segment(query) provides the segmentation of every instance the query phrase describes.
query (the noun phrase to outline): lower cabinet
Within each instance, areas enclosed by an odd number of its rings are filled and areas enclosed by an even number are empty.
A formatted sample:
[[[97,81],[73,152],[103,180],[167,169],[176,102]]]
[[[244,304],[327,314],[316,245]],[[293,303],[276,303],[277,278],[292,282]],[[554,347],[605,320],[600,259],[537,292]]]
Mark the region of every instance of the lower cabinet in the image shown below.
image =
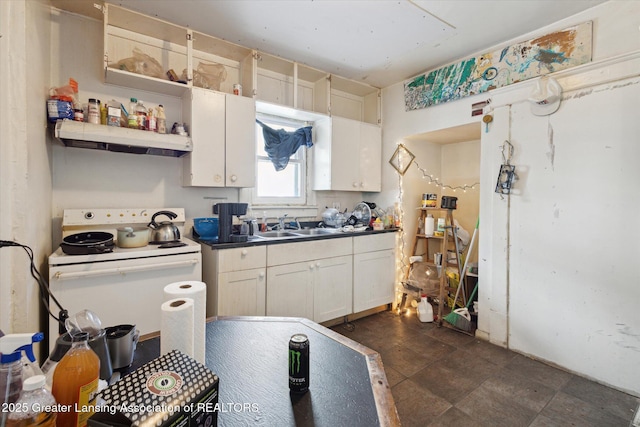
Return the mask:
[[[352,237],[346,237],[302,242],[217,250],[212,250],[209,246],[203,245],[203,279],[207,285],[207,316],[259,316],[302,317],[318,322],[323,322],[390,303],[394,301],[395,267],[395,233],[383,233]]]
[[[354,238],[353,277],[353,312],[356,313],[393,302],[395,295],[395,233],[385,233],[385,234],[361,236]]]
[[[217,311],[218,316],[265,316],[266,275],[265,268],[233,272],[221,273],[218,276]]]
[[[313,267],[312,263],[304,262],[270,267],[267,270],[267,278],[268,284],[266,302],[267,306],[266,315],[271,316],[298,317],[313,319],[313,299],[314,295],[313,282]]]
[[[315,263],[314,278],[314,315],[313,320],[317,322],[322,322],[344,316],[352,313],[352,273],[353,269],[352,262],[352,255],[325,259],[320,260]]]
[[[218,250],[212,250],[210,246],[202,245],[203,273],[202,277],[207,286],[207,305],[206,316],[233,316],[237,315],[256,316],[264,316],[266,312],[266,246],[256,246]]]
[[[267,315],[303,317],[320,322],[350,314],[352,309],[352,238],[337,238],[268,246],[267,261]]]
[[[351,255],[270,267],[267,270],[267,316],[283,316],[304,317],[318,322],[322,322],[343,316],[351,313],[352,305],[352,257]]]

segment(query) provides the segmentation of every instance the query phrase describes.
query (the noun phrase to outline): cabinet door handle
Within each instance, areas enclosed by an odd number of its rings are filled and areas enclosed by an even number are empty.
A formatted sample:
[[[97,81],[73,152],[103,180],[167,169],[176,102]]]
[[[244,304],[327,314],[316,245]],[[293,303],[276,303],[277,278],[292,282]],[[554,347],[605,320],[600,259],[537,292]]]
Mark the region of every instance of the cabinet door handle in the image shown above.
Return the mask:
[[[237,176],[235,175],[231,175],[230,178],[231,182],[236,182],[237,180]]]
[[[355,189],[356,188],[358,187],[358,183],[357,182],[353,182],[352,185]]]
[[[309,267],[310,270],[313,270],[314,266],[314,264],[310,264]]]
[[[318,269],[320,267],[320,263],[318,262],[317,261],[315,265]]]
[[[222,175],[216,174],[214,178],[214,181],[217,182],[221,182],[222,178],[221,176]]]
[[[259,278],[261,279],[265,277],[265,273],[264,272],[260,272],[259,274]]]
[[[245,249],[244,248],[241,252],[241,256],[244,257],[248,254],[248,251]]]

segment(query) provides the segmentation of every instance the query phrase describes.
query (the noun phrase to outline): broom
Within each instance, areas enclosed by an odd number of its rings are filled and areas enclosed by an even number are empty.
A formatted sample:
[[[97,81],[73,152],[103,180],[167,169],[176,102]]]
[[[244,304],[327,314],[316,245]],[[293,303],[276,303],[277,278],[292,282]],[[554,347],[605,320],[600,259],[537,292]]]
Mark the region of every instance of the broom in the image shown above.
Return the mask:
[[[444,320],[451,324],[458,329],[463,331],[470,332],[471,330],[471,317],[468,309],[477,291],[478,284],[476,284],[468,302],[466,307],[457,309],[453,311],[448,315],[444,317]]]
[[[466,307],[454,310],[442,319],[455,326],[466,331],[470,330],[470,326],[471,319],[468,310],[468,308],[477,290],[477,283],[471,297],[468,302]],[[464,265],[460,278],[458,288],[454,297],[452,309],[455,308],[456,303],[467,269],[467,265],[470,258],[470,255],[473,249],[479,226],[479,217],[478,217],[474,231],[467,253]],[[459,323],[462,327],[456,325]]]

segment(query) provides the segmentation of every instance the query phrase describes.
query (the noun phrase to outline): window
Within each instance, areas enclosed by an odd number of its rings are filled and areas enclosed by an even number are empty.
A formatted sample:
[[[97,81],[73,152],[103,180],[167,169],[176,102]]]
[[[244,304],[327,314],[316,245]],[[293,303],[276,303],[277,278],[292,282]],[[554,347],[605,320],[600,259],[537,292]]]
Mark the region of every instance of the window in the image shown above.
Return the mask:
[[[259,205],[274,205],[278,204],[295,205],[304,205],[306,201],[306,146],[301,146],[290,158],[287,167],[280,171],[276,171],[264,148],[264,141],[262,127],[256,123],[256,186],[254,190],[252,203]],[[285,118],[259,117],[261,122],[275,129],[283,129],[287,131],[293,131],[308,124],[294,121]]]

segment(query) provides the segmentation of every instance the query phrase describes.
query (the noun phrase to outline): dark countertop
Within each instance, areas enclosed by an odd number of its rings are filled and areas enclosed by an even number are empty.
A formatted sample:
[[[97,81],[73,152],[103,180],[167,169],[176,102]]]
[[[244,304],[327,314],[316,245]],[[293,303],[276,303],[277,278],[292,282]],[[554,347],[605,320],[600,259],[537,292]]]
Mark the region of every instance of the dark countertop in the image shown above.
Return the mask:
[[[354,237],[366,235],[387,233],[400,231],[400,228],[388,228],[390,229],[378,230],[369,230],[358,232],[338,232],[331,234],[325,234],[319,235],[282,238],[271,238],[267,239],[259,238],[245,242],[233,243],[220,243],[202,240],[196,235],[191,236],[190,238],[199,243],[210,246],[213,249],[226,249],[253,246],[268,245],[319,240],[339,238]],[[296,231],[294,230],[284,230],[287,231]]]
[[[258,425],[263,426],[400,426],[399,419],[379,354],[372,350],[308,319],[273,317],[220,317],[209,319],[206,328],[206,366],[220,377],[219,402],[231,407],[235,404],[251,404],[251,410],[218,412],[218,426]],[[295,332],[308,335],[310,346],[310,390],[302,395],[290,394],[288,386],[288,340]],[[159,356],[160,338],[154,337],[139,342],[130,371]]]

